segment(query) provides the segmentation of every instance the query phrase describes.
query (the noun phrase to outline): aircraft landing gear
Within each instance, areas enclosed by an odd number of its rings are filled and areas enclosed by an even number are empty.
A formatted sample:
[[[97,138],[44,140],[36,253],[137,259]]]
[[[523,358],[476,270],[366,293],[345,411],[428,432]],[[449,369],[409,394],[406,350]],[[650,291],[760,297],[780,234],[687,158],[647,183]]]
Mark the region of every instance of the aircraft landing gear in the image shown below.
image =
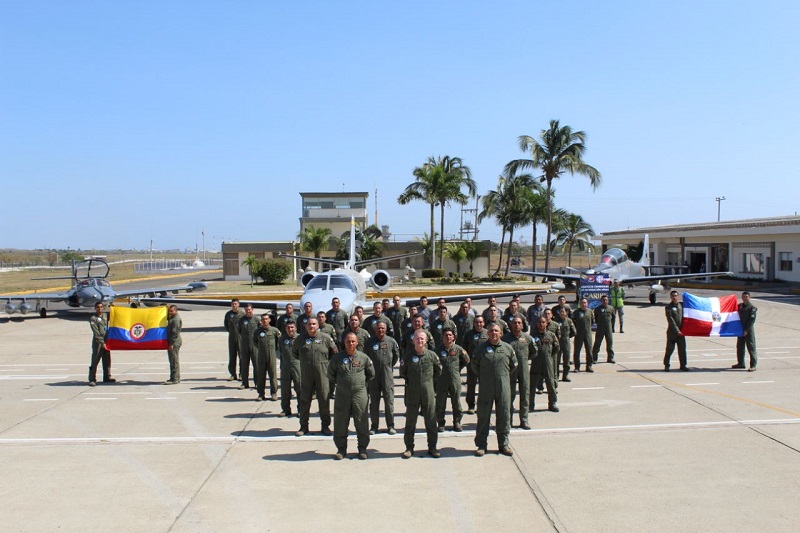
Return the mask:
[[[46,312],[47,312],[46,308],[43,307],[39,309],[39,314],[41,318],[46,318]]]
[[[656,304],[656,293],[654,292],[650,292],[649,296],[649,300],[651,304]]]

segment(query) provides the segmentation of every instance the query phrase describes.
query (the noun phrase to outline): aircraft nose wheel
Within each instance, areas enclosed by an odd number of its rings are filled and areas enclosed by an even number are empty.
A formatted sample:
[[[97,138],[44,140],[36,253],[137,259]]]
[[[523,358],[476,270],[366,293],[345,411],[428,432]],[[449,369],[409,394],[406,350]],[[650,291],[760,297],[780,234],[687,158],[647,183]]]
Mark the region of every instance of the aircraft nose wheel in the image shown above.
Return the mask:
[[[42,308],[39,310],[39,314],[41,318],[45,318],[46,316],[46,308]]]
[[[649,295],[649,300],[651,304],[656,304],[656,293],[652,292]]]

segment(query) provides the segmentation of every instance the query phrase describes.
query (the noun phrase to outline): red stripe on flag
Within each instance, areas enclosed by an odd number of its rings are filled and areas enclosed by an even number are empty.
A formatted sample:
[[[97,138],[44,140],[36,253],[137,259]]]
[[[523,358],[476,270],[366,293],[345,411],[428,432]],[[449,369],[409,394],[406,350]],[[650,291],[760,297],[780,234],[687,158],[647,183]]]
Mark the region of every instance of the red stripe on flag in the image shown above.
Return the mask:
[[[135,343],[128,341],[123,341],[111,339],[108,339],[105,344],[106,349],[110,351],[129,350],[168,350],[169,345],[167,340],[161,340],[146,342],[139,342]]]
[[[712,328],[712,322],[685,317],[684,317],[682,322],[681,331],[684,336],[710,336]]]

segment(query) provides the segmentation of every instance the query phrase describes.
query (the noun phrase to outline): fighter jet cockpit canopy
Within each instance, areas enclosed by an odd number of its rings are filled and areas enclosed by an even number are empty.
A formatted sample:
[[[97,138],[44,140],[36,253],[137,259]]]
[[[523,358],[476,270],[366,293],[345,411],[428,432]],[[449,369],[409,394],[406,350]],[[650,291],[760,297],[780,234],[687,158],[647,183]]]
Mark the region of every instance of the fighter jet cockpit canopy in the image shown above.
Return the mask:
[[[605,252],[602,256],[600,260],[600,265],[607,265],[607,268],[610,267],[616,266],[625,262],[628,261],[628,257],[624,251],[618,248],[611,248]]]

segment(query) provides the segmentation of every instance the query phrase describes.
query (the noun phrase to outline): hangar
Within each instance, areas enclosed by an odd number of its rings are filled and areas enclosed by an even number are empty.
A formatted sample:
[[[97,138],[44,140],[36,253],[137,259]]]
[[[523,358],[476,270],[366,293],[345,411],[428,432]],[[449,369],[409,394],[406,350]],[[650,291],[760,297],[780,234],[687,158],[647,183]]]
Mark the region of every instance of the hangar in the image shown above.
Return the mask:
[[[718,271],[732,271],[737,278],[770,281],[800,282],[800,216],[790,216],[670,225],[605,232],[594,239],[601,241],[603,250],[616,246],[636,246],[642,244],[645,234],[649,235],[652,263],[662,265],[689,265],[689,272]]]

